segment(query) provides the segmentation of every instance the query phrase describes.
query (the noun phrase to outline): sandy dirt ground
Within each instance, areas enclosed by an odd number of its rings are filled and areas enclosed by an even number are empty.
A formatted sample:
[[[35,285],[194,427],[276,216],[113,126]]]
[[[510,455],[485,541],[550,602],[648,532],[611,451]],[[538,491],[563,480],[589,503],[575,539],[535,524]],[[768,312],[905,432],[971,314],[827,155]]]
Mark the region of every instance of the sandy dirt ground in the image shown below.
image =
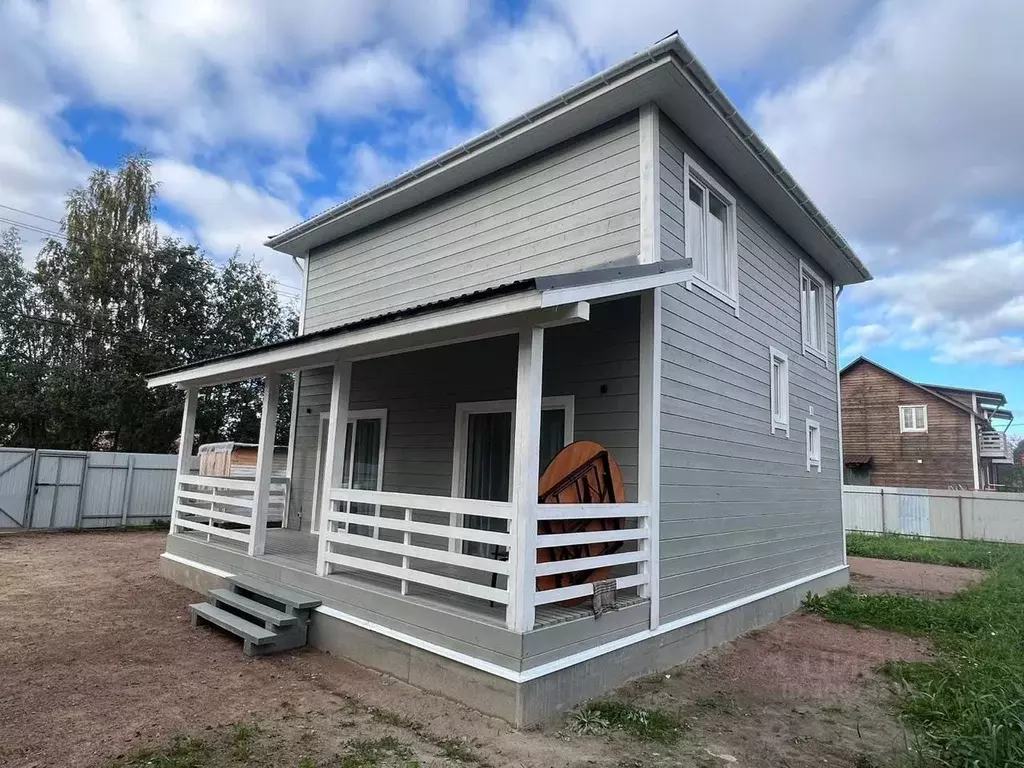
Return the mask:
[[[928,650],[919,640],[828,624],[808,615],[796,615],[744,637],[669,673],[630,685],[606,697],[661,709],[683,722],[684,736],[672,747],[633,741],[621,734],[580,736],[573,732],[571,715],[524,731],[371,671],[312,650],[252,660],[244,659],[237,640],[212,630],[190,628],[186,605],[198,596],[158,577],[157,564],[164,535],[155,533],[5,535],[0,541],[0,765],[46,767],[126,764],[124,756],[144,747],[165,748],[176,736],[232,741],[229,762],[199,760],[188,765],[339,765],[339,757],[352,757],[351,765],[608,766],[877,766],[901,744],[901,730],[891,716],[889,693],[876,668],[886,660],[926,658]]]
[[[864,594],[882,594],[909,595],[932,598],[951,595],[981,582],[985,576],[985,571],[967,568],[858,557],[848,557],[851,576],[851,582],[856,590]]]

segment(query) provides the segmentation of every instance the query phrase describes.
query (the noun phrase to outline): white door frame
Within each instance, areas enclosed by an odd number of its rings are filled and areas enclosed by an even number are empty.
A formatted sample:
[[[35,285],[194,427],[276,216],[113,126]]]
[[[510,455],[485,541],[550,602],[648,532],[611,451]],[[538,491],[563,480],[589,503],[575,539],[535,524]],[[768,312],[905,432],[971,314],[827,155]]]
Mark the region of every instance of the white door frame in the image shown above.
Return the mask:
[[[353,424],[353,440],[346,447],[349,470],[347,481],[351,484],[354,467],[355,421],[363,419],[379,419],[381,423],[381,431],[378,455],[378,471],[376,491],[382,490],[387,428],[387,408],[354,410],[348,412],[347,424]],[[319,414],[319,425],[317,435],[317,445],[314,478],[312,514],[310,529],[310,534],[319,535],[319,529],[317,523],[323,489],[321,487],[321,452],[326,432],[329,426],[329,412],[325,411]],[[378,506],[375,513],[379,515],[380,510]]]
[[[490,413],[511,413],[511,435],[515,434],[516,399],[460,402],[456,404],[452,470],[451,497],[456,498],[464,498],[465,489],[469,415],[473,414]],[[574,441],[575,395],[546,396],[542,400],[542,410],[561,410],[565,413],[563,445],[568,445]],[[463,527],[463,515],[451,513],[449,524],[453,527]],[[454,551],[461,551],[462,544],[461,540],[450,539],[449,550]],[[513,462],[510,457],[509,467],[510,479],[509,487],[511,492],[512,482]]]

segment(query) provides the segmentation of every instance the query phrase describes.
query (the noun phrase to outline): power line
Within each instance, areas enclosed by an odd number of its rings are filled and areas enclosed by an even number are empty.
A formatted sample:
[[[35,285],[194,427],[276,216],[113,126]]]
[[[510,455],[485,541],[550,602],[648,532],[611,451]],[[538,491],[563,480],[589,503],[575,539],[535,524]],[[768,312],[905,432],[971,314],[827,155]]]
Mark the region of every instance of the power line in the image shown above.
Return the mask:
[[[63,223],[59,220],[55,219],[11,206],[0,204],[0,208],[4,208],[15,212],[59,224]]]
[[[61,239],[68,243],[75,244],[85,247],[92,247],[96,243],[89,243],[76,238],[72,238],[63,233],[57,232],[32,224],[15,220],[0,216],[0,222],[50,237]],[[301,295],[301,288],[284,283],[274,277],[267,275],[268,281],[278,286],[277,293],[293,299],[298,299]],[[60,224],[59,221],[10,206],[0,204],[0,207],[20,213]],[[111,243],[108,238],[107,243],[99,243],[104,247],[116,250],[127,251],[126,247],[118,243]],[[210,264],[215,270],[223,271],[226,267]]]

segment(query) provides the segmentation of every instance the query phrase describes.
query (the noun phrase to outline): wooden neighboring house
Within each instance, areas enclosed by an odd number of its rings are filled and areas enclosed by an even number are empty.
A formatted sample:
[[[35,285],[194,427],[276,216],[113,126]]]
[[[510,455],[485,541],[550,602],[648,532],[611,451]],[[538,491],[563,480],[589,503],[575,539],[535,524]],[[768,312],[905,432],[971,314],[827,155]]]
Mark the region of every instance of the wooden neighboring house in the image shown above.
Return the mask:
[[[181,471],[162,573],[199,589],[242,574],[313,594],[323,603],[311,614],[310,643],[517,723],[532,722],[638,676],[655,672],[795,609],[805,594],[845,583],[834,296],[837,287],[870,279],[865,267],[736,110],[676,34],[590,80],[394,180],[270,238],[268,246],[295,258],[304,271],[300,334],[294,339],[150,375],[149,386],[178,386],[185,394],[182,456],[188,456],[199,388],[255,377],[265,379],[264,415],[248,519],[245,510],[206,515],[193,500],[213,497],[218,480]],[[602,445],[622,469],[622,498],[606,504],[542,503],[538,475],[554,450],[583,439]],[[285,528],[266,530],[266,502],[281,373],[296,372],[288,470],[292,496]],[[591,581],[550,577],[606,571],[599,595]],[[571,547],[578,557],[554,559]]]
[[[1012,449],[1004,432],[1013,416],[1006,408],[1006,397],[998,392],[917,383],[866,358],[859,357],[843,368],[840,374],[841,386],[844,480],[847,484],[923,488],[954,488],[984,490],[998,487],[998,466],[1012,464]]]

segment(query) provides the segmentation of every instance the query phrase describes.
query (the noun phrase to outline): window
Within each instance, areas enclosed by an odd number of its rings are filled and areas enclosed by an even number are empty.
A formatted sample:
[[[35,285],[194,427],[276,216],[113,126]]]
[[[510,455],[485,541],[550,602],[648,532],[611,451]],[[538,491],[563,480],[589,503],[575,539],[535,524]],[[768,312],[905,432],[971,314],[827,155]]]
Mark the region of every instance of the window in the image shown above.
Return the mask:
[[[684,162],[685,168],[686,207],[685,212],[685,245],[687,258],[692,259],[696,282],[733,306],[737,304],[738,292],[735,200],[706,173],[687,157]]]
[[[901,433],[912,432],[927,432],[927,406],[922,405],[899,406],[900,422],[900,429]]]
[[[810,352],[823,358],[826,356],[826,322],[825,315],[826,305],[824,281],[808,268],[805,264],[801,263],[800,271],[801,289],[801,312],[802,334],[804,353]]]
[[[777,429],[784,430],[788,438],[789,434],[789,368],[787,355],[774,348],[770,348],[770,390],[771,412],[771,431],[773,435]]]
[[[387,409],[373,409],[364,411],[350,411],[346,426],[341,487],[367,490],[381,490],[384,455],[384,438],[386,431]],[[317,522],[326,479],[324,467],[329,423],[329,413],[320,413],[320,424],[314,482],[314,506],[311,516],[311,532],[318,532]],[[346,512],[373,515],[379,514],[379,508],[374,505],[346,503]],[[368,527],[352,525],[349,532],[368,535],[373,529]]]
[[[500,501],[510,501],[515,400],[457,403],[452,493],[453,497]],[[541,414],[539,470],[542,474],[547,465],[562,448],[573,441],[574,396],[543,398]],[[506,521],[496,518],[453,515],[451,525],[506,532]],[[467,541],[462,544],[463,554],[494,557],[496,546]]]
[[[806,438],[807,470],[810,471],[814,468],[821,473],[821,439],[820,426],[818,422],[807,418],[806,423]]]

